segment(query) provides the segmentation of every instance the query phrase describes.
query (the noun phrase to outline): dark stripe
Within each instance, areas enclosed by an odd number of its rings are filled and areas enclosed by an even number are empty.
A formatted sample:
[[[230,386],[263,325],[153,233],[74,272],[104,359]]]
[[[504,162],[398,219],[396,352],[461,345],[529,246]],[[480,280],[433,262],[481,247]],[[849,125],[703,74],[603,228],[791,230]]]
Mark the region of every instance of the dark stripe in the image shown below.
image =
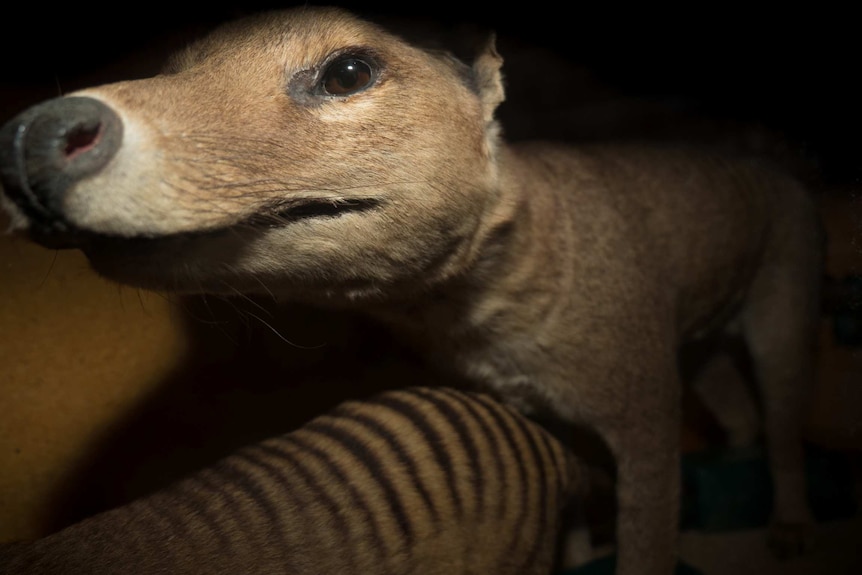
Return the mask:
[[[202,518],[210,527],[218,542],[215,552],[229,556],[244,556],[249,546],[256,543],[246,527],[255,523],[257,518],[249,518],[239,504],[219,472],[214,467],[196,474],[194,478],[195,488],[184,493],[182,504],[192,507],[196,516]],[[211,504],[215,501],[222,501],[217,507]],[[210,554],[214,551],[209,548],[205,551]]]
[[[166,505],[163,500],[157,497],[149,499],[159,506],[159,512],[168,509],[186,509],[189,516],[195,518],[200,524],[205,525],[218,541],[219,548],[229,552],[233,547],[233,542],[223,528],[221,516],[213,511],[212,507],[209,503],[209,497],[201,494],[200,487],[210,491],[215,490],[212,484],[203,478],[203,473],[199,473],[192,478],[180,484],[177,489],[172,491]]]
[[[312,493],[312,500],[322,504],[332,519],[334,525],[341,537],[341,542],[350,541],[350,530],[344,516],[340,513],[338,504],[324,488],[318,478],[304,466],[302,460],[298,458],[285,447],[276,446],[271,440],[256,446],[256,448],[274,457],[285,460],[290,467],[289,472],[293,482],[293,476],[299,477]],[[310,520],[312,513],[306,500],[300,496],[291,497],[299,509],[300,515],[303,520]],[[278,440],[289,444],[289,437],[285,437]],[[285,491],[289,496],[293,494],[291,490]],[[329,538],[328,542],[332,542],[332,538]]]
[[[399,493],[395,487],[379,459],[379,455],[368,447],[365,443],[350,430],[340,426],[334,425],[329,420],[317,419],[306,425],[305,429],[325,436],[340,444],[360,462],[364,465],[374,480],[383,490],[392,515],[399,526],[408,546],[412,546],[414,539],[414,529],[409,520]]]
[[[182,498],[172,498],[167,502],[160,498],[149,498],[127,508],[131,513],[122,513],[126,508],[114,512],[114,516],[122,516],[126,519],[133,518],[134,529],[137,533],[147,536],[152,540],[144,539],[147,545],[158,545],[165,540],[176,538],[174,543],[179,542],[187,549],[169,549],[174,553],[178,552],[181,554],[187,552],[189,548],[197,550],[197,538],[189,535],[195,531],[190,524],[198,522],[198,518]],[[218,531],[209,526],[212,531],[221,535]],[[167,549],[173,545],[165,545]],[[229,544],[229,540],[223,539]]]
[[[286,462],[285,471],[289,473],[291,482],[287,488],[283,490],[283,497],[289,497],[296,505],[299,512],[299,520],[313,523],[312,519],[317,518],[317,510],[311,510],[309,503],[305,498],[300,497],[297,489],[292,489],[294,481],[298,478],[304,483],[312,493],[312,501],[319,503],[325,508],[332,520],[326,524],[333,526],[341,537],[324,537],[322,541],[318,530],[312,534],[307,530],[301,530],[302,535],[306,540],[313,534],[314,540],[309,547],[320,549],[323,544],[327,543],[329,547],[336,545],[338,549],[344,549],[348,542],[352,542],[350,535],[350,529],[339,510],[336,502],[323,486],[318,478],[301,463],[303,462],[286,448],[276,445],[274,439],[257,445],[254,448],[270,456]],[[289,443],[288,437],[278,438],[279,443]],[[355,554],[357,550],[351,546],[351,550]],[[291,550],[290,557],[296,551]]]
[[[271,466],[246,450],[236,453],[216,466],[215,471],[228,480],[221,491],[229,485],[237,486],[240,493],[246,497],[264,513],[266,523],[271,527],[262,533],[277,533],[280,541],[284,540],[284,533],[282,519],[274,508],[271,496],[266,490],[264,486],[272,482],[276,482],[280,473]],[[249,468],[256,468],[265,475],[260,481],[253,476]],[[238,510],[246,511],[246,506],[240,504],[234,492],[231,496]],[[251,525],[261,528],[260,521],[252,521]]]
[[[416,392],[432,403],[450,424],[458,436],[461,444],[467,453],[467,462],[471,472],[471,478],[473,486],[473,492],[477,497],[479,504],[478,514],[483,515],[484,483],[482,467],[479,461],[479,453],[471,432],[465,422],[463,415],[456,409],[440,393],[424,388],[417,388]]]
[[[519,428],[526,441],[536,469],[538,478],[536,485],[539,497],[539,517],[538,524],[539,530],[545,529],[548,518],[548,510],[547,505],[548,495],[547,491],[548,483],[546,475],[546,467],[549,462],[543,457],[534,438],[532,429],[523,417],[518,416],[511,418]],[[533,564],[544,543],[543,537],[537,536],[533,538],[531,549],[523,564],[525,569]]]
[[[520,534],[520,528],[523,524],[527,511],[527,491],[528,485],[527,472],[520,449],[516,441],[512,430],[508,423],[513,417],[512,413],[504,409],[501,404],[484,396],[476,395],[476,399],[486,407],[488,413],[494,421],[495,425],[501,432],[512,453],[518,476],[517,492],[519,496],[517,501],[519,505],[518,516],[513,533],[514,537],[509,547],[515,550]]]
[[[553,461],[555,472],[555,496],[557,499],[557,508],[563,503],[562,498],[568,482],[568,464],[565,458],[565,454],[559,453],[555,447],[548,432],[543,429],[538,432],[539,439],[542,445]]]
[[[505,495],[508,491],[508,474],[505,469],[501,456],[500,447],[497,436],[489,426],[486,420],[477,408],[473,393],[469,394],[448,388],[438,388],[439,392],[444,394],[460,404],[468,413],[473,421],[479,426],[481,435],[484,442],[483,448],[488,448],[489,456],[495,466],[496,476],[501,484],[501,492],[504,496],[495,501],[498,505],[498,519],[504,515],[508,499]],[[486,483],[483,477],[481,492],[480,510],[484,510],[484,500],[486,495],[484,491]]]
[[[382,552],[386,548],[380,531],[380,527],[377,518],[370,508],[368,504],[357,490],[344,471],[337,464],[329,453],[315,446],[297,432],[285,437],[305,451],[309,452],[322,462],[329,472],[334,476],[337,483],[347,488],[350,498],[366,518],[371,531],[374,547]]]
[[[238,525],[244,525],[243,518],[236,506],[231,495],[227,490],[227,485],[222,476],[222,472],[217,465],[198,474],[195,478],[201,483],[205,485],[211,495],[207,496],[216,499],[224,499],[224,509],[227,511],[220,511],[215,518],[219,525],[224,524],[227,520],[231,519]]]
[[[432,497],[423,482],[418,470],[416,463],[392,431],[371,416],[365,413],[346,410],[336,412],[337,417],[351,420],[362,426],[382,439],[387,443],[395,455],[401,467],[405,469],[410,478],[411,485],[415,486],[424,502],[430,514],[435,525],[439,524],[439,512]]]
[[[376,402],[408,418],[421,434],[431,450],[438,465],[445,474],[448,487],[458,516],[463,515],[463,506],[456,485],[451,457],[446,449],[438,431],[432,424],[425,413],[412,403],[394,395],[387,395],[377,398]]]

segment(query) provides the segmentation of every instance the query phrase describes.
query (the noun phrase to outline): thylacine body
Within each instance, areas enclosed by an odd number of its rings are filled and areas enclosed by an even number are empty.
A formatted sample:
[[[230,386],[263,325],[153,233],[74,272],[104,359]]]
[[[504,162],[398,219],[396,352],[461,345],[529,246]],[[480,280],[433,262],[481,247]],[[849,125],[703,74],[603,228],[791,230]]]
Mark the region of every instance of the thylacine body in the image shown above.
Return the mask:
[[[293,432],[252,445],[163,490],[119,508],[92,517],[40,540],[0,548],[0,571],[7,575],[157,574],[188,575],[294,575],[330,573],[397,575],[445,575],[487,572],[543,575],[551,569],[561,512],[572,494],[585,486],[579,465],[564,447],[539,426],[487,396],[446,389],[409,388],[344,403]]]
[[[784,545],[797,545],[795,527],[806,523],[800,430],[805,391],[811,380],[820,265],[819,230],[811,200],[797,181],[755,159],[643,145],[572,147],[535,143],[508,145],[500,139],[493,113],[503,97],[500,57],[489,43],[470,68],[443,54],[422,51],[372,25],[337,10],[301,9],[256,17],[227,26],[180,54],[161,77],[88,89],[28,110],[0,131],[0,170],[15,224],[46,245],[82,248],[100,273],[125,283],[176,292],[257,293],[364,310],[384,321],[433,357],[527,409],[551,409],[557,416],[596,429],[617,459],[619,573],[658,574],[672,570],[679,501],[678,452],[680,392],[676,352],[686,338],[733,327],[748,344],[766,405],[766,434],[776,486],[775,527]]]

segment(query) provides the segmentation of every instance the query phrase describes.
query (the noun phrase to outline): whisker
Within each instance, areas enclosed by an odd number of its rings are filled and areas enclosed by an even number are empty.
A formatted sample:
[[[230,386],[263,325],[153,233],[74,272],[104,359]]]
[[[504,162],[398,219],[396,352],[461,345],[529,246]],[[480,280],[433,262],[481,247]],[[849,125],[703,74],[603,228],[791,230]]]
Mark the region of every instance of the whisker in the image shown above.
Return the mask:
[[[54,250],[53,256],[50,264],[39,285],[39,288],[43,288],[55,266],[58,256],[59,250]]]
[[[142,290],[139,288],[135,289],[135,290],[139,303],[142,312],[147,313],[146,307],[144,303],[144,299],[142,294]]]
[[[246,340],[246,344],[250,342],[252,338],[252,322],[249,317],[248,311],[236,305],[232,297],[220,296],[216,296],[221,301],[228,305],[232,309],[243,326]]]
[[[257,274],[250,274],[260,285],[269,296],[272,299],[273,303],[279,303],[274,293],[264,282]]]
[[[327,344],[323,343],[315,346],[305,346],[297,344],[289,340],[281,334],[278,330],[261,318],[250,311],[246,311],[247,314],[261,322],[265,326],[271,330],[281,340],[290,345],[299,349],[308,350],[313,350],[323,348]]]
[[[239,297],[257,308],[263,312],[271,318],[274,318],[274,314],[269,310],[264,307],[246,294],[242,291],[231,285],[222,279],[221,283]]]

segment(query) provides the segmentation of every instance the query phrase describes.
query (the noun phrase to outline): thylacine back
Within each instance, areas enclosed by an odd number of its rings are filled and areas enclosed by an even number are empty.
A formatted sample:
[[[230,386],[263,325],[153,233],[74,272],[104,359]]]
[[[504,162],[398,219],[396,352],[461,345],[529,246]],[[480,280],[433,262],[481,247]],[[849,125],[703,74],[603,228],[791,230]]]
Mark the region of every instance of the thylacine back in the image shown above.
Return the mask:
[[[572,457],[545,430],[486,396],[445,389],[412,388],[345,403],[292,433],[250,446],[169,488],[121,508],[101,514],[38,541],[14,546],[0,552],[0,570],[5,574],[75,575],[83,573],[260,574],[295,575],[329,573],[439,575],[465,573],[545,574],[551,571],[560,512],[578,480]]]

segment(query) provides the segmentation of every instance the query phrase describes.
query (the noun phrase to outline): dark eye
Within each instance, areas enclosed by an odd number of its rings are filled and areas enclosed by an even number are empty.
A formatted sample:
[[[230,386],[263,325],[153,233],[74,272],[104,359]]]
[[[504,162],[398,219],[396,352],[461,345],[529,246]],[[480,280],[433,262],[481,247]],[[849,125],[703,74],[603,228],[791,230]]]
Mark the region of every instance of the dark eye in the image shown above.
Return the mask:
[[[336,60],[330,64],[322,76],[321,83],[322,90],[327,94],[337,96],[346,96],[360,91],[372,84],[373,72],[371,65],[362,59],[351,57]]]

